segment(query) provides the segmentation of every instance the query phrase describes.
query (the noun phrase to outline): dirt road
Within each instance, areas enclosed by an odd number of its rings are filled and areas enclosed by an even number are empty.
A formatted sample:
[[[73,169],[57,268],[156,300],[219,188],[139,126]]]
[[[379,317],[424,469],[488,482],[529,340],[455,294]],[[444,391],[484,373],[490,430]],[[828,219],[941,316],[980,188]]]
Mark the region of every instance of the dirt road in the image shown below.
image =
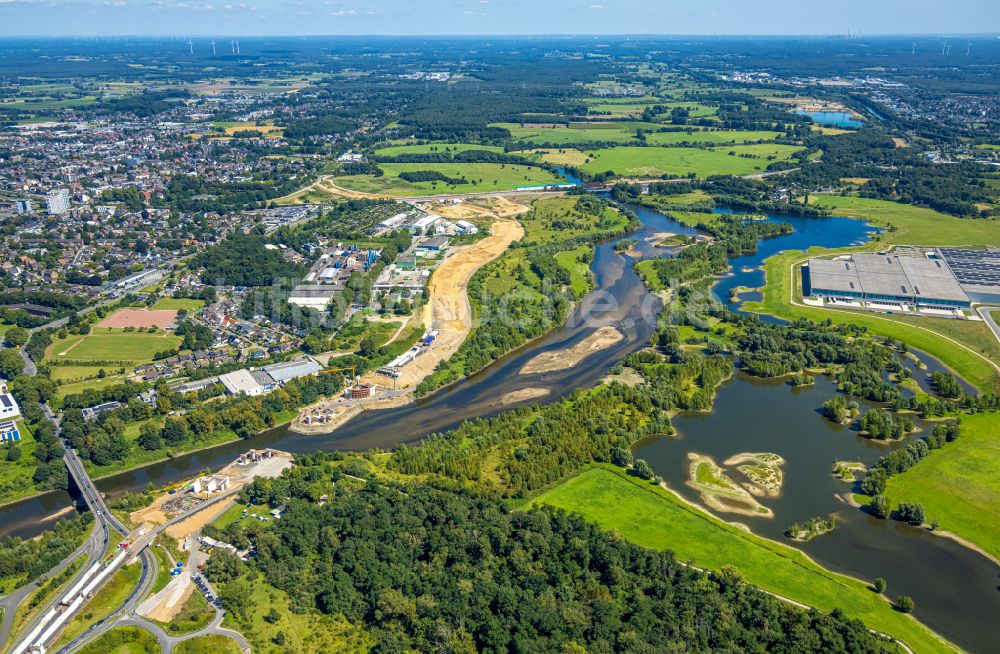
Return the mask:
[[[497,218],[492,225],[491,234],[478,242],[458,250],[446,258],[433,274],[428,285],[429,301],[424,305],[422,319],[425,328],[440,331],[432,348],[402,368],[400,377],[396,382],[397,388],[414,387],[434,370],[439,362],[450,357],[465,340],[472,328],[472,311],[467,292],[468,282],[476,271],[505,252],[510,245],[524,236],[524,228],[515,220]],[[370,382],[384,385],[386,378],[371,374]]]

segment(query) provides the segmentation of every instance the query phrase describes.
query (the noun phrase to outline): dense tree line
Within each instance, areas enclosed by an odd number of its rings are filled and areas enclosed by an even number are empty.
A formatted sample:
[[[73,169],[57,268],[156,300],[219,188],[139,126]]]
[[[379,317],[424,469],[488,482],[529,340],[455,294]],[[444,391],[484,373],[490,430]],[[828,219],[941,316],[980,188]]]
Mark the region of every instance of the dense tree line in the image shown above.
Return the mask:
[[[369,631],[376,638],[372,653],[413,652],[499,653],[723,651],[890,652],[895,648],[836,611],[831,616],[794,608],[750,586],[729,568],[708,574],[683,565],[671,554],[644,549],[608,535],[579,517],[549,509],[511,511],[500,502],[471,494],[420,486],[387,487],[373,482],[354,492],[338,484],[337,499],[322,506],[312,503],[309,488],[335,476],[312,467],[293,472],[305,482],[286,486],[291,494],[283,517],[270,528],[255,531],[257,556],[245,565],[231,555],[213,553],[206,574],[223,588],[219,594],[236,622],[245,622],[250,606],[249,580],[257,576],[289,594],[299,609],[344,617]]]
[[[203,268],[202,279],[206,284],[258,287],[268,286],[280,280],[301,279],[305,272],[303,267],[285,259],[279,251],[265,248],[261,232],[254,231],[250,233],[235,232],[220,243],[195,255],[190,264],[192,268]]]
[[[0,582],[18,579],[16,587],[20,587],[48,572],[77,548],[92,525],[92,517],[88,512],[59,520],[38,538],[26,540],[16,537],[8,537],[0,541]]]

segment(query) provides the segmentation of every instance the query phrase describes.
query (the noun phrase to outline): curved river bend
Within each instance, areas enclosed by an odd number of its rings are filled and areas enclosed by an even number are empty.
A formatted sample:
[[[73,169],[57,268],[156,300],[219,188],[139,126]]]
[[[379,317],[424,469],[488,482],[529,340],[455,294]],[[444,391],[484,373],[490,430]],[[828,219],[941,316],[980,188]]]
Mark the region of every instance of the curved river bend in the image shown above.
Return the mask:
[[[739,373],[721,388],[713,412],[706,414],[681,414],[673,420],[680,437],[638,444],[637,455],[647,459],[680,493],[697,502],[697,494],[686,486],[688,451],[709,454],[719,462],[738,452],[774,452],[786,459],[783,494],[763,502],[775,511],[773,520],[738,515],[728,518],[747,523],[754,532],[788,543],[781,533],[790,523],[836,512],[837,529],[800,547],[826,568],[865,579],[886,578],[891,592],[911,595],[916,601],[916,616],[950,640],[971,651],[999,651],[1000,636],[1000,568],[985,557],[950,540],[894,522],[872,519],[836,498],[849,489],[830,474],[833,460],[859,460],[870,464],[888,450],[822,419],[817,408],[836,391],[830,381],[820,377],[812,388],[792,389],[780,381],[754,379]],[[553,399],[575,388],[595,385],[623,356],[643,348],[650,340],[660,302],[647,291],[632,269],[633,258],[615,253],[611,242],[598,245],[592,267],[597,289],[576,308],[566,325],[449,388],[409,406],[363,413],[332,433],[305,437],[280,426],[253,438],[189,454],[100,480],[97,486],[109,496],[174,482],[207,468],[218,469],[249,448],[273,447],[293,452],[389,448],[400,443],[412,443],[433,432],[446,431],[465,420],[492,416],[517,404],[498,405],[497,398],[525,388],[545,388]],[[865,242],[872,230],[865,222],[844,218],[810,218],[776,215],[769,219],[791,222],[795,232],[759,243],[758,252],[732,260],[732,274],[719,279],[715,293],[731,305],[730,290],[739,286],[763,286],[762,260],[780,251],[814,246],[842,247]],[[590,356],[569,370],[531,375],[519,374],[523,364],[540,353],[564,349],[608,324],[618,326],[627,337],[614,346]],[[0,509],[0,535],[34,536],[57,518],[52,513],[68,506],[69,496],[56,491]],[[639,257],[662,256],[664,251],[651,246],[655,236],[666,232],[692,234],[697,231],[646,207],[632,207],[644,225],[633,236]],[[922,357],[934,369],[937,363]]]

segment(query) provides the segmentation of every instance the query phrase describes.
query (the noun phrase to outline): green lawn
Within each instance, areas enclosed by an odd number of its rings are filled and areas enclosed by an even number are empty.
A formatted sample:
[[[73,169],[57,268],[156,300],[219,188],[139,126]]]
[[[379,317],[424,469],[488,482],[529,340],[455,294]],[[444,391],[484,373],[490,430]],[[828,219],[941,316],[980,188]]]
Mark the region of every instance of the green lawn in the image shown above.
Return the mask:
[[[646,99],[596,98],[588,98],[583,101],[588,107],[591,114],[609,115],[611,117],[621,117],[634,115],[642,112],[645,108],[657,105],[666,106],[668,112],[660,115],[663,120],[669,120],[670,115],[669,110],[678,107],[689,109],[689,116],[694,118],[714,115],[718,112],[716,107],[688,101],[668,101],[661,98],[651,97]]]
[[[231,638],[217,634],[212,634],[182,641],[173,649],[173,654],[242,654],[237,642]]]
[[[157,301],[151,309],[158,310],[184,310],[190,313],[196,312],[204,306],[205,300],[183,298],[161,297]]]
[[[618,175],[642,177],[658,177],[663,175],[682,177],[693,172],[698,178],[713,175],[742,175],[765,171],[768,165],[774,161],[789,159],[800,147],[787,145],[765,144],[724,147],[710,149],[675,147],[617,147],[596,151],[590,161],[582,166],[583,171],[594,174],[611,170]]]
[[[212,524],[221,529],[226,527],[242,518],[242,513],[247,507],[246,505],[236,502],[213,521]]]
[[[427,163],[390,164],[379,164],[385,174],[381,177],[359,175],[334,178],[334,183],[342,188],[362,192],[406,197],[435,194],[488,192],[551,184],[566,184],[565,180],[544,169],[538,167],[506,164],[466,163],[433,164]],[[408,182],[398,177],[401,172],[435,171],[454,179],[466,179],[468,183],[450,185],[443,182]]]
[[[406,154],[450,153],[454,154],[460,152],[472,150],[499,153],[504,151],[503,147],[466,143],[431,143],[427,144],[418,144],[390,146],[376,149],[375,155],[382,157],[391,157]]]
[[[864,326],[872,333],[900,340],[935,357],[969,382],[981,389],[992,388],[994,371],[991,361],[1000,365],[1000,346],[983,322],[960,321],[924,316],[908,316],[843,309],[838,309],[793,305],[789,302],[793,271],[792,265],[807,259],[810,255],[825,254],[837,251],[815,248],[807,254],[800,251],[788,251],[769,258],[765,261],[766,282],[762,302],[746,302],[743,307],[748,310],[793,320],[799,316],[819,321],[831,318],[834,322]],[[794,269],[795,299],[801,301],[801,273],[797,265]]]
[[[632,543],[658,550],[672,550],[679,559],[707,569],[717,569],[727,564],[736,567],[748,582],[769,591],[827,612],[839,607],[850,617],[861,619],[870,627],[903,640],[919,653],[955,651],[911,616],[894,611],[889,601],[870,590],[864,582],[827,571],[810,560],[798,550],[755,536],[706,514],[684,503],[668,491],[628,475],[620,469],[604,466],[589,469],[537,497],[534,504],[546,504],[581,514],[604,529],[613,530]]]
[[[948,444],[905,472],[890,478],[886,493],[894,505],[902,501],[916,502],[924,506],[928,522],[938,520],[941,529],[952,532],[975,543],[995,557],[1000,557],[1000,524],[997,519],[1000,514],[1000,413],[980,413],[962,417],[961,437]]]
[[[79,654],[160,654],[161,650],[155,637],[144,629],[136,627],[117,627],[110,630],[100,637],[89,644],[78,650]]]
[[[811,204],[828,209],[836,215],[861,218],[880,225],[891,225],[894,229],[883,236],[883,241],[896,244],[946,246],[1000,246],[1000,222],[988,219],[960,218],[940,213],[931,209],[888,201],[848,196],[815,195],[810,198]]]
[[[570,272],[571,282],[571,286],[575,297],[580,297],[590,289],[591,285],[591,279],[589,265],[581,261],[581,257],[583,257],[593,250],[592,246],[584,245],[571,250],[557,253],[555,256],[556,261]]]
[[[165,350],[178,348],[182,339],[168,332],[160,331],[156,333],[140,332],[128,332],[106,328],[94,328],[89,335],[70,335],[64,339],[56,338],[46,351],[46,358],[88,362],[93,361],[124,361],[137,364],[151,362],[155,353]]]

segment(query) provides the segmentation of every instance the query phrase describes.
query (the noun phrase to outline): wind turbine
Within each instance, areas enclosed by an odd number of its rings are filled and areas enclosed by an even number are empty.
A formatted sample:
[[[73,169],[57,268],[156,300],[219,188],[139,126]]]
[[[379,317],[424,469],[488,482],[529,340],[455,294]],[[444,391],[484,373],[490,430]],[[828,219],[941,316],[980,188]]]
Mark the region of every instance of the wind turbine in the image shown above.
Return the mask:
[[[214,57],[216,54],[216,44],[214,40],[212,40],[211,43],[213,54]]]
[[[193,54],[193,44],[191,40],[189,39],[188,43],[189,47],[189,52],[192,56]]]
[[[946,50],[948,46],[949,45],[945,42],[942,46],[942,50],[941,52],[942,56],[945,56],[946,54]]]
[[[237,53],[236,52],[235,46],[235,42],[231,39],[231,49],[233,54]]]
[[[239,55],[240,53],[240,49],[239,42],[237,39],[235,43],[236,50],[236,54]]]
[[[971,47],[972,43],[968,41],[966,55],[967,57],[970,56],[971,51]]]
[[[913,55],[915,55],[916,43],[914,43],[916,42],[912,43],[911,53],[911,57]]]

